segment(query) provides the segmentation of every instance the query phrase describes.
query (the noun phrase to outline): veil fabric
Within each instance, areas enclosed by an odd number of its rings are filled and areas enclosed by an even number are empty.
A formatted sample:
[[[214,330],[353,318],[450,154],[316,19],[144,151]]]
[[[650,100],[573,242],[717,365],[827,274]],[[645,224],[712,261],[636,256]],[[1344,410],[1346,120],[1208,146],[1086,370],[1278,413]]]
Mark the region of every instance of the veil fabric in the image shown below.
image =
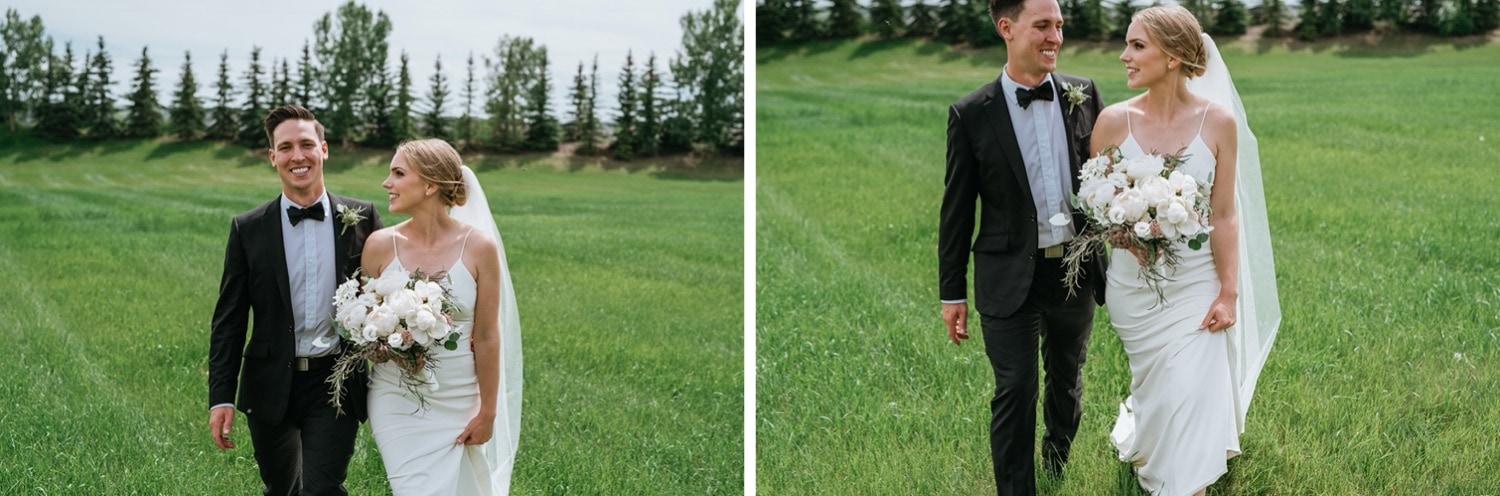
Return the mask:
[[[1238,249],[1239,254],[1237,324],[1228,330],[1231,374],[1238,388],[1235,407],[1239,431],[1244,433],[1246,416],[1260,372],[1270,351],[1278,330],[1281,317],[1257,141],[1248,126],[1244,107],[1217,46],[1209,35],[1201,34],[1208,54],[1206,72],[1200,77],[1188,80],[1188,90],[1232,111],[1237,125],[1238,143],[1235,198],[1239,224]]]
[[[468,201],[463,205],[455,206],[450,212],[450,217],[475,227],[495,240],[498,249],[501,289],[498,320],[500,339],[500,370],[499,393],[496,406],[497,414],[492,438],[481,447],[489,463],[492,482],[501,494],[508,494],[510,477],[519,443],[522,397],[522,359],[520,335],[520,326],[514,289],[503,243],[484,192],[472,170],[465,165],[462,169],[464,183],[468,194]]]

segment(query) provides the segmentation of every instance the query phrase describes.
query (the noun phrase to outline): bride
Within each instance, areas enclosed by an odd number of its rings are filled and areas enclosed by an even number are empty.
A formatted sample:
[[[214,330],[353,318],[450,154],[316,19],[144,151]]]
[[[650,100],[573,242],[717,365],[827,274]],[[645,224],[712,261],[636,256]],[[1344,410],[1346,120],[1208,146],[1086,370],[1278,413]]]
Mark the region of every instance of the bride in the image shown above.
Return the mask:
[[[374,277],[389,269],[443,275],[458,308],[450,315],[461,337],[456,351],[436,347],[437,368],[417,390],[427,402],[425,406],[402,385],[401,371],[394,363],[377,363],[371,370],[368,404],[371,430],[380,451],[394,495],[507,495],[518,439],[520,412],[520,368],[519,323],[502,243],[481,188],[455,150],[443,140],[430,139],[403,143],[398,148],[383,186],[388,192],[391,212],[411,215],[409,220],[373,233],[364,246],[364,271]]]
[[[1180,265],[1163,269],[1163,303],[1140,277],[1142,263],[1163,263],[1138,250],[1114,249],[1107,272],[1107,309],[1128,356],[1133,381],[1111,436],[1122,461],[1131,462],[1143,488],[1155,495],[1201,494],[1227,470],[1227,459],[1240,453],[1239,437],[1256,380],[1280,320],[1255,139],[1246,125],[1242,106],[1215,45],[1189,11],[1176,5],[1146,8],[1133,15],[1120,60],[1125,63],[1129,88],[1145,88],[1147,92],[1106,108],[1099,116],[1091,143],[1094,154],[1115,143],[1127,158],[1149,153],[1183,153],[1188,156],[1178,170],[1190,174],[1207,190],[1211,206],[1209,242],[1197,251],[1179,245]]]

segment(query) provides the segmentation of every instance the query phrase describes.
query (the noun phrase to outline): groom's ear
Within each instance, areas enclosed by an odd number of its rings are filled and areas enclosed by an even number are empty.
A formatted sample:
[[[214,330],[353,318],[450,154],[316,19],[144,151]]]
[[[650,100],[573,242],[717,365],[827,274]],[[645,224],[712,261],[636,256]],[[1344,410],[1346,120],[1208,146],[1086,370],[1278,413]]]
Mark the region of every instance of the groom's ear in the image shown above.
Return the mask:
[[[1002,16],[997,20],[995,22],[995,29],[998,35],[1008,43],[1011,39],[1011,32],[1014,24],[1012,20],[1007,17]]]

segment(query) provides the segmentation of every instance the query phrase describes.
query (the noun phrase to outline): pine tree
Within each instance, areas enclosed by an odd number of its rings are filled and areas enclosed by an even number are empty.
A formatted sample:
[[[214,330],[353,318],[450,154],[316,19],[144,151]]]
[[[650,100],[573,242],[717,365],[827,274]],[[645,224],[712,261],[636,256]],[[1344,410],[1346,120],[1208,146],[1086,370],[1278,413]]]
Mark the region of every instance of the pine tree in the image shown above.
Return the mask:
[[[807,41],[820,39],[824,38],[824,26],[818,17],[814,0],[787,0],[792,3],[789,7],[790,27],[789,39],[795,41]]]
[[[440,53],[435,62],[433,75],[429,80],[431,84],[427,97],[429,110],[423,116],[423,121],[427,136],[446,140],[450,140],[450,133],[442,114],[449,94],[446,77],[443,73]]]
[[[1435,34],[1440,33],[1443,25],[1442,15],[1443,0],[1414,0],[1416,6],[1409,18],[1411,27],[1420,32]]]
[[[41,95],[36,111],[37,122],[32,132],[38,136],[53,141],[66,141],[76,138],[79,134],[79,127],[82,116],[81,102],[83,93],[73,86],[74,78],[72,69],[74,58],[70,43],[65,43],[65,56],[59,58],[53,54],[49,44],[46,58],[48,64]]]
[[[907,29],[904,11],[898,0],[875,0],[870,8],[870,14],[873,31],[882,38],[894,38],[899,36]]]
[[[949,43],[961,43],[968,38],[972,21],[969,14],[970,10],[965,0],[946,0],[939,8],[937,15],[940,23],[938,27],[937,38],[941,41]],[[989,22],[990,17],[986,14],[984,21]]]
[[[660,77],[656,70],[656,58],[653,52],[647,62],[641,81],[641,92],[638,99],[640,106],[640,124],[637,139],[636,151],[639,156],[655,156],[660,152],[659,139],[661,127],[661,114],[657,95],[657,91],[661,84]]]
[[[230,81],[230,70],[227,60],[227,50],[221,54],[221,61],[216,89],[215,105],[211,111],[211,122],[206,132],[208,138],[216,140],[230,140],[235,138],[238,127],[231,104],[236,93]]]
[[[856,0],[831,0],[832,4],[829,10],[828,24],[824,35],[829,39],[838,39],[857,38],[863,31],[864,22]]]
[[[1182,0],[1178,3],[1193,14],[1199,21],[1204,31],[1212,33],[1214,28],[1213,24],[1214,18],[1214,9],[1211,4],[1211,0]]]
[[[348,148],[358,139],[360,130],[382,126],[382,118],[389,118],[390,102],[373,100],[391,92],[388,64],[389,36],[393,25],[384,11],[374,11],[351,0],[339,6],[336,13],[327,13],[315,22],[313,51],[317,58],[319,95],[326,106],[317,116],[324,123],[326,140]],[[372,141],[385,143],[390,135]]]
[[[204,131],[203,121],[204,111],[201,100],[195,95],[198,89],[196,81],[192,71],[190,52],[186,52],[178,87],[170,114],[170,133],[184,140],[194,140],[201,136]]]
[[[1001,45],[1004,41],[998,34],[996,26],[989,14],[987,0],[969,0],[965,6],[967,13],[963,18],[965,35],[964,40],[972,47],[980,47]]]
[[[279,107],[291,103],[295,103],[292,99],[292,84],[289,66],[289,61],[286,59],[280,59],[280,69],[273,78],[273,83],[271,93],[271,100],[268,107],[273,108]]]
[[[580,140],[583,125],[587,118],[588,110],[587,103],[588,89],[587,78],[584,72],[584,63],[580,60],[569,94],[569,98],[572,105],[572,119],[563,125],[564,141],[575,142]]]
[[[1126,39],[1128,28],[1131,22],[1132,17],[1138,8],[1132,4],[1132,0],[1117,0],[1114,6],[1113,13],[1113,27],[1110,32],[1110,38],[1116,40],[1122,40]],[[1266,0],[1269,1],[1281,1],[1279,0]]]
[[[586,155],[593,155],[600,152],[602,137],[602,130],[599,124],[597,109],[598,71],[598,57],[596,53],[591,67],[591,71],[587,81],[587,90],[583,97],[583,113],[576,120],[578,128],[579,153]]]
[[[88,134],[91,138],[106,139],[119,137],[123,134],[117,115],[111,90],[112,84],[112,60],[106,50],[103,38],[101,35],[98,39],[98,52],[94,54],[88,72],[90,77],[87,86],[85,99],[86,125],[89,129]]]
[[[1086,40],[1099,41],[1106,39],[1109,30],[1107,16],[1101,0],[1069,0],[1067,9],[1064,14],[1068,16],[1066,24],[1068,35]]]
[[[1344,11],[1342,31],[1346,33],[1356,33],[1365,32],[1373,29],[1376,10],[1374,0],[1347,0],[1344,5]]]
[[[550,104],[548,96],[550,92],[550,80],[549,67],[546,49],[542,47],[539,52],[540,57],[538,71],[536,79],[530,90],[528,101],[530,108],[528,113],[526,138],[524,146],[527,150],[535,151],[554,152],[559,148],[559,131],[557,121],[550,113]]]
[[[697,126],[697,140],[711,144],[720,150],[731,150],[743,130],[743,32],[737,17],[737,0],[715,0],[712,8],[703,12],[690,12],[682,17],[683,38],[678,55],[670,64],[673,78],[681,92],[692,95],[693,104],[687,115]]]
[[[246,98],[240,113],[239,124],[236,136],[237,143],[248,148],[259,148],[263,146],[269,146],[264,127],[264,120],[269,111],[267,104],[268,94],[266,86],[261,78],[264,73],[260,60],[261,48],[257,46],[252,48],[250,64],[243,76]]]
[[[910,7],[911,17],[907,34],[909,37],[932,37],[936,35],[938,23],[937,14],[931,5],[927,4],[925,0],[918,0]]]
[[[465,102],[463,112],[458,122],[457,134],[461,145],[458,150],[462,151],[467,150],[476,133],[475,127],[476,123],[472,113],[473,106],[476,93],[475,82],[475,68],[474,57],[471,51],[467,60],[467,75],[462,94]]]
[[[412,83],[409,68],[409,60],[407,55],[404,51],[401,56],[395,95],[396,101],[391,116],[391,127],[397,143],[414,138],[416,134],[413,116],[413,103],[415,99],[412,93]]]
[[[1286,8],[1283,0],[1265,0],[1261,6],[1261,22],[1267,26],[1261,36],[1268,37],[1279,37],[1286,35],[1285,26],[1287,17]]]
[[[764,0],[756,6],[757,36],[757,46],[765,46],[784,40],[787,27],[786,21],[789,8],[789,0]]]
[[[637,152],[636,147],[638,143],[637,130],[637,84],[632,52],[628,50],[625,65],[620,75],[617,100],[619,112],[615,120],[614,139],[610,149],[616,159],[625,160],[633,159]]]
[[[365,111],[367,132],[363,133],[361,144],[376,148],[391,148],[398,144],[399,140],[392,117],[391,94],[393,90],[388,70],[382,69],[376,76],[373,84],[364,87],[363,100],[369,103]]]
[[[1481,33],[1488,33],[1500,27],[1500,0],[1477,0],[1474,7],[1474,21],[1476,32]]]
[[[1474,0],[1453,0],[1451,6],[1443,21],[1442,34],[1446,36],[1467,36],[1477,32],[1474,20]]]
[[[295,102],[304,107],[310,109],[314,108],[312,101],[315,81],[319,80],[315,69],[311,62],[311,58],[310,45],[305,41],[299,65],[298,81],[293,98]]]
[[[1341,34],[1343,25],[1342,16],[1345,10],[1343,0],[1329,0],[1321,4],[1318,10],[1318,14],[1317,20],[1319,28],[1319,34],[1324,37],[1334,37]]]
[[[160,135],[163,124],[162,108],[158,101],[154,85],[155,74],[157,70],[151,67],[151,62],[147,52],[147,48],[143,47],[135,78],[135,89],[130,96],[131,104],[126,121],[125,135],[135,138],[155,138]]]
[[[1249,14],[1241,0],[1218,0],[1217,11],[1213,26],[1212,34],[1238,36],[1246,33],[1249,22]]]
[[[1317,0],[1302,0],[1301,10],[1298,23],[1295,29],[1298,38],[1303,41],[1312,41],[1318,38],[1321,33],[1321,16],[1320,11],[1322,9]]]

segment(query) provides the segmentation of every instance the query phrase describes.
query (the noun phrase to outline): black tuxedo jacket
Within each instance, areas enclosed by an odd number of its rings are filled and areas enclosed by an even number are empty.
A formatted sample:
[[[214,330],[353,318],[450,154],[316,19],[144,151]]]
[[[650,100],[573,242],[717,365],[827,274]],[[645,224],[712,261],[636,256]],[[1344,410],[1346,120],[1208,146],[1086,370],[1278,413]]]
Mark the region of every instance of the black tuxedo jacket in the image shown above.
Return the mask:
[[[234,402],[238,409],[262,422],[279,424],[285,415],[291,389],[295,351],[294,324],[281,225],[280,197],[233,218],[227,245],[219,295],[212,321],[208,371],[209,406]],[[335,274],[340,284],[360,267],[365,238],[382,226],[377,211],[371,203],[328,193],[331,216],[323,221],[333,223]],[[365,417],[366,379],[361,369],[346,384],[345,411],[362,421]],[[338,216],[338,205],[362,209],[363,220],[345,230]],[[253,314],[253,325],[249,327],[247,345],[247,314]]]
[[[1024,163],[1010,116],[1010,110],[998,78],[949,106],[945,186],[941,209],[939,248],[940,299],[947,300],[967,299],[967,278],[969,254],[973,251],[975,282],[974,306],[981,314],[1003,317],[1013,314],[1025,300],[1032,283],[1038,246],[1037,215]],[[1052,77],[1067,134],[1073,194],[1078,192],[1080,167],[1088,152],[1094,122],[1102,107],[1095,85],[1088,79],[1053,72]],[[1091,291],[1098,304],[1104,303],[1104,255],[1102,251],[1085,263],[1081,291]],[[1073,109],[1060,87],[1065,82],[1071,85],[1088,84],[1087,99]],[[1087,218],[1075,210],[1072,221],[1076,232],[1081,232]],[[980,215],[977,238],[975,232],[976,209]]]

